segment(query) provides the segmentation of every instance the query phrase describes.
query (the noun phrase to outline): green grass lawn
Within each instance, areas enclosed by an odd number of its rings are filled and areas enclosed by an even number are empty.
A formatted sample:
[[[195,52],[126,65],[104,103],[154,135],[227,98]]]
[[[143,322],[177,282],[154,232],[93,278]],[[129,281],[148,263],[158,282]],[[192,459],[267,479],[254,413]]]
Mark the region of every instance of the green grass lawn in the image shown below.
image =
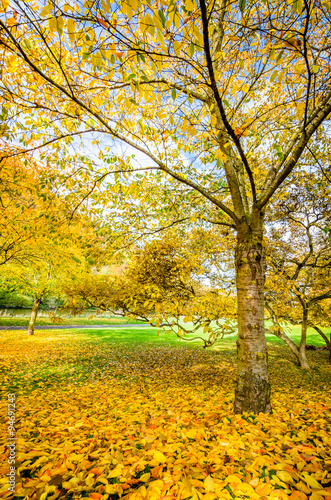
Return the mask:
[[[159,332],[158,328],[148,327],[150,328],[136,328],[132,329],[128,328],[119,328],[115,331],[111,330],[89,330],[89,335],[101,341],[109,339],[116,339],[119,341],[127,341],[129,337],[132,342],[141,342],[164,343],[190,345],[194,344],[196,346],[202,345],[202,340],[193,340],[197,335],[207,339],[207,334],[203,334],[202,331],[198,331],[193,335],[189,335],[181,339],[177,338],[175,334],[169,333]],[[227,335],[216,343],[213,349],[220,349],[223,345],[234,349],[237,333]],[[309,328],[307,338],[307,344],[318,346],[323,346],[325,343],[321,336]],[[287,328],[287,333],[293,341],[299,344],[301,333],[301,326],[292,326]],[[283,341],[274,335],[268,334],[266,336],[268,343],[279,345],[285,345]]]
[[[312,329],[308,329],[307,340],[307,345],[323,346],[325,343],[322,337],[316,332]],[[293,326],[292,325],[285,327],[285,331],[287,335],[289,335],[292,340],[298,344],[300,343],[301,331],[301,325]],[[224,336],[224,338],[219,340],[215,346],[215,348],[219,348],[220,344],[225,345],[233,346],[236,340],[237,332]],[[266,335],[267,342],[280,345],[285,345],[283,341],[274,335],[270,334]],[[190,339],[199,336],[206,339],[208,335],[203,333],[202,329],[200,329],[193,335],[188,335],[185,338]],[[173,334],[167,334],[165,335],[162,333],[160,338],[165,340],[167,338],[172,338],[176,339],[176,336]],[[191,340],[187,343],[195,343],[197,346],[203,342],[199,340]],[[184,325],[187,329],[194,325],[191,323],[185,323]],[[266,321],[266,327],[269,328],[273,324],[269,321]],[[330,332],[330,329],[322,329],[326,333]],[[184,338],[183,342],[187,342]]]
[[[106,325],[129,324],[140,324],[144,322],[138,321],[126,318],[118,317],[98,317],[94,318],[84,317],[71,317],[73,318],[64,317],[62,322],[59,324],[64,325]],[[0,326],[28,326],[30,317],[0,317]],[[38,326],[49,326],[56,325],[56,323],[52,322],[50,318],[46,317],[37,317],[36,324]]]
[[[43,344],[47,345],[47,338],[53,343],[57,343],[62,347],[68,342],[84,347],[83,356],[79,354],[80,347],[72,360],[64,358],[61,362],[57,361],[55,365],[47,359],[34,372],[29,374],[29,367],[22,363],[18,362],[20,368],[12,374],[11,381],[20,386],[19,380],[25,380],[26,376],[31,383],[27,385],[28,391],[35,389],[39,383],[44,383],[48,386],[61,381],[74,379],[81,382],[90,377],[90,371],[91,363],[100,372],[106,354],[111,350],[118,353],[118,358],[127,362],[125,352],[130,357],[134,351],[140,352],[158,349],[169,349],[179,353],[181,350],[187,358],[187,352],[197,352],[199,356],[206,356],[218,363],[220,355],[234,366],[236,362],[236,333],[219,340],[213,347],[203,350],[201,340],[189,340],[181,339],[172,333],[165,333],[156,328],[143,325],[140,327],[127,327],[112,329],[64,330],[53,330],[49,331],[37,330],[31,340],[38,348]],[[309,377],[296,366],[295,358],[286,345],[275,336],[267,335],[269,355],[272,365],[276,363],[285,364],[290,373],[294,371]],[[317,333],[310,332],[306,343],[318,346],[324,345],[323,341]],[[316,358],[323,358],[323,362],[328,363],[327,359],[328,353],[323,351],[317,353],[308,351],[307,355],[310,361]],[[292,327],[290,335],[293,340],[298,342],[300,338],[300,327]],[[0,332],[0,336],[11,334],[12,339],[19,338],[24,341],[26,333]],[[318,362],[315,367],[318,371]],[[188,335],[187,339],[193,338]],[[207,336],[201,333],[202,337]],[[87,351],[84,346],[88,346]],[[121,368],[121,378],[123,373]]]
[[[144,322],[114,316],[110,318],[104,317],[80,317],[64,318],[62,326],[71,325],[110,325],[133,324],[144,324]],[[146,330],[130,330],[130,337],[142,340],[147,338],[156,342],[165,342],[176,343],[181,342],[173,333],[165,334],[162,332],[157,336],[158,329],[150,329],[148,333]],[[0,317],[0,326],[28,326],[29,321],[29,317]],[[307,345],[324,346],[325,342],[319,334],[312,329],[308,329],[307,341]],[[301,325],[291,326],[285,328],[286,333],[298,344],[300,343],[301,329]],[[230,347],[234,344],[237,333],[227,335],[214,346],[218,350],[221,344]],[[115,338],[116,334],[120,338],[127,338],[127,331],[118,330],[117,332],[103,333],[97,330],[97,334],[101,338]],[[38,317],[36,324],[38,326],[52,326],[56,325],[47,317]],[[284,345],[283,341],[274,335],[268,334],[266,336],[268,342],[280,345]],[[198,336],[207,338],[207,334],[203,334],[202,328],[193,335],[189,335],[185,338],[189,339]],[[199,340],[186,341],[186,340],[181,341],[188,344],[193,343],[197,346],[203,342]],[[193,327],[192,323],[185,323],[185,328]],[[266,325],[269,329],[271,322],[267,320]],[[324,329],[324,333],[329,333],[329,329]]]

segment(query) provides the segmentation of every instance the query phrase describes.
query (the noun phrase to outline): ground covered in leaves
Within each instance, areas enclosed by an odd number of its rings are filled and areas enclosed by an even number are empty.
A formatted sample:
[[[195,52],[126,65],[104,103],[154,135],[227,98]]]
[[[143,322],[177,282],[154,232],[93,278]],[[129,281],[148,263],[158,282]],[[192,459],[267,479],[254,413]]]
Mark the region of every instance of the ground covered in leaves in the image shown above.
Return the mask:
[[[153,341],[154,330],[145,328],[125,336],[117,337],[108,332],[37,331],[34,338],[27,338],[25,332],[1,332],[0,338],[2,403],[1,433],[2,437],[0,498],[35,499],[47,500],[81,498],[104,499],[226,499],[247,498],[252,499],[331,500],[331,422],[330,367],[325,352],[308,352],[313,371],[304,374],[295,366],[286,348],[269,344],[273,415],[232,415],[235,368],[235,346],[233,342],[221,344],[219,350],[207,350],[181,342]],[[15,392],[16,396],[16,494],[8,493],[7,394]]]

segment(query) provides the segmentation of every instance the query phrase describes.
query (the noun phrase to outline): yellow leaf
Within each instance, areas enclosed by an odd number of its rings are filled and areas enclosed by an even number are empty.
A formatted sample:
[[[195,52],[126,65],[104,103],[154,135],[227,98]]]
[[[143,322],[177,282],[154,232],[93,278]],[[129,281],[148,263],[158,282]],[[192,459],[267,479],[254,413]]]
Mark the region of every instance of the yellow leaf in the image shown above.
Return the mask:
[[[122,467],[118,466],[116,466],[114,470],[113,468],[112,472],[111,470],[107,477],[110,478],[114,478],[120,476],[122,473]]]
[[[93,486],[94,483],[93,474],[89,474],[85,480],[85,484],[86,482],[87,486],[91,486],[89,487]]]
[[[48,22],[49,28],[50,31],[52,32],[56,31],[57,27],[57,20],[55,16],[54,16],[50,18]]]
[[[181,45],[178,41],[174,41],[173,47],[176,55],[179,56],[181,47]]]
[[[302,471],[303,467],[304,468],[306,464],[307,463],[303,461],[299,461],[297,465],[298,470],[301,471]]]
[[[62,488],[67,489],[71,489],[72,487],[72,483],[71,483],[68,481],[62,483]]]
[[[324,500],[324,497],[315,492],[313,492],[310,497],[310,500]]]
[[[154,24],[158,30],[162,31],[163,29],[163,27],[161,22],[155,10],[153,13],[153,20]]]
[[[207,492],[213,492],[214,490],[215,484],[213,479],[209,474],[204,480],[204,485]]]
[[[316,479],[311,476],[307,473],[304,472],[303,474],[303,478],[307,484],[313,488],[315,488],[321,490],[322,490],[322,486],[316,481]]]
[[[71,42],[73,42],[75,38],[75,34],[76,28],[75,21],[72,19],[68,19],[67,22],[67,29],[69,38]]]
[[[307,500],[307,498],[306,494],[300,491],[293,491],[289,498],[291,499],[289,500]]]
[[[131,7],[131,5],[124,3],[121,4],[122,11],[124,14],[128,16],[130,20],[132,19],[133,15],[133,11]]]
[[[212,127],[213,126],[215,126],[217,122],[217,118],[213,115],[211,115],[210,119]]]
[[[161,45],[164,46],[165,44],[165,40],[161,31],[159,30],[157,30],[157,37]]]
[[[297,73],[299,75],[305,73],[306,67],[304,64],[297,64],[294,68],[295,73]]]
[[[175,14],[173,20],[173,22],[177,29],[178,27],[179,29],[180,23],[180,15],[178,10],[176,8]]]
[[[42,481],[47,481],[47,482],[51,480],[51,477],[47,474],[42,475],[39,479]]]
[[[182,484],[186,490],[190,493],[192,492],[192,487],[191,483],[189,479],[185,477],[186,478],[183,478],[181,482],[182,482]]]
[[[108,482],[105,476],[103,474],[102,476],[98,476],[98,482],[100,482],[106,485],[108,484]]]
[[[154,458],[159,462],[163,463],[167,461],[167,458],[163,455],[164,454],[156,450],[154,453]]]
[[[5,13],[9,5],[9,0],[2,0],[2,4],[4,11]]]
[[[113,494],[117,493],[117,490],[116,486],[118,485],[114,485],[108,484],[105,486],[105,489],[106,493],[111,494]]]
[[[302,492],[309,495],[310,491],[306,484],[301,481],[300,481],[296,484],[296,488]]]
[[[197,430],[196,429],[193,429],[189,430],[186,434],[186,436],[190,439],[195,439],[197,434]]]
[[[293,480],[289,473],[285,471],[278,471],[277,474],[280,479],[285,482],[293,482]]]
[[[230,483],[235,483],[240,484],[242,481],[237,476],[233,475],[229,475],[225,480],[225,482]]]
[[[150,479],[151,474],[150,473],[147,473],[143,474],[139,479],[141,480],[139,481],[146,482]]]
[[[195,6],[194,2],[192,1],[194,0],[186,0],[185,3],[186,9],[191,12],[194,10]]]
[[[266,496],[270,495],[271,491],[273,490],[273,486],[269,483],[259,483],[256,487],[255,491],[261,496]],[[242,489],[242,486],[240,486],[240,489]]]
[[[248,84],[244,84],[242,87],[243,92],[247,93],[249,90],[249,86]]]

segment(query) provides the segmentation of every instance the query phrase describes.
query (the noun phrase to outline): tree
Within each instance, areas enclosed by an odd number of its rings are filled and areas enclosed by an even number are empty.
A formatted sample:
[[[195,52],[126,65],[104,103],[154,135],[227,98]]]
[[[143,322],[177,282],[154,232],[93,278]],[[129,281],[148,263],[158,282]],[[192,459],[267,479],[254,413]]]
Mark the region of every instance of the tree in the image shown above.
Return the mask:
[[[331,243],[326,229],[330,224],[330,184],[321,178],[321,173],[308,172],[296,177],[293,185],[286,188],[287,196],[281,197],[273,205],[273,211],[271,216],[273,223],[269,232],[269,240],[267,246],[267,260],[268,266],[266,290],[266,306],[275,325],[271,331],[285,342],[296,356],[301,368],[308,369],[309,365],[306,356],[306,340],[308,327],[314,328],[324,339],[329,350],[331,343],[318,325],[329,326],[327,318],[327,310],[331,301]],[[291,340],[280,324],[286,322],[302,325],[300,346]]]
[[[173,231],[161,239],[152,241],[141,248],[136,248],[131,254],[131,258],[118,274],[111,268],[100,274],[90,272],[67,280],[63,288],[67,298],[67,308],[76,313],[87,307],[110,312],[116,315],[127,316],[148,321],[152,325],[173,333],[185,340],[202,340],[204,348],[212,346],[217,340],[227,334],[235,331],[233,324],[236,315],[234,294],[224,286],[226,276],[222,273],[223,287],[221,288],[214,275],[217,269],[211,268],[214,258],[215,246],[212,255],[207,249],[209,242],[204,231],[194,231],[184,237]],[[200,336],[201,328],[207,336]],[[220,249],[217,264],[219,265]]]
[[[281,0],[271,2],[231,3],[226,0],[213,2],[185,0],[158,3],[106,0],[71,4],[52,1],[43,6],[38,2],[7,2],[0,20],[2,56],[5,64],[1,89],[10,109],[8,122],[13,134],[22,134],[21,142],[27,151],[44,147],[43,157],[48,161],[62,162],[65,156],[81,176],[75,182],[75,195],[93,199],[96,186],[104,189],[104,201],[108,203],[107,214],[113,217],[113,224],[119,231],[121,219],[129,235],[117,237],[116,244],[122,244],[124,238],[161,229],[198,218],[235,229],[237,233],[236,264],[236,281],[238,304],[238,372],[234,409],[237,413],[271,411],[264,322],[264,283],[265,263],[263,243],[264,217],[269,203],[294,169],[315,157],[320,158],[320,144],[328,144],[327,128],[331,105],[330,71],[331,49],[328,42],[331,29],[329,4],[307,0],[292,3]],[[93,168],[93,161],[74,151],[70,145],[75,137],[84,137],[89,135],[99,151],[100,163]],[[112,146],[118,148],[119,142],[130,148],[121,155],[109,153]],[[133,149],[140,155],[139,162],[131,156]],[[151,218],[156,211],[159,217],[159,226]]]
[[[44,303],[47,298],[61,295],[62,291],[62,284],[65,278],[78,272],[85,272],[87,264],[84,248],[79,247],[75,241],[77,226],[74,227],[68,227],[66,236],[59,231],[58,234],[58,245],[51,239],[39,239],[33,248],[35,259],[27,264],[8,263],[1,268],[1,274],[3,278],[8,277],[15,290],[25,296],[31,297],[33,304],[27,335],[33,335],[37,317],[40,306]]]
[[[23,162],[21,158],[16,158],[9,156],[17,151],[17,148],[11,148],[3,141],[0,145],[1,150],[0,157],[0,266],[11,261],[17,263],[26,264],[36,259],[35,248],[35,243],[37,236],[42,238],[44,234],[49,233],[53,218],[57,211],[57,205],[54,201],[54,196],[48,183],[52,172],[39,163],[28,157]]]

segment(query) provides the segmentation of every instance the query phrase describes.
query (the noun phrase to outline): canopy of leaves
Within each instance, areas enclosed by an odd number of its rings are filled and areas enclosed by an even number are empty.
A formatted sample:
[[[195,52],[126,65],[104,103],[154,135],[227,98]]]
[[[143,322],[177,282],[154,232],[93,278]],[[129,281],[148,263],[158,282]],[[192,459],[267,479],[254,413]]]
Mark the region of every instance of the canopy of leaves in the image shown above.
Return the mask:
[[[266,288],[266,300],[268,305],[279,320],[302,323],[304,310],[308,311],[308,319],[312,322],[326,326],[330,326],[330,319],[328,315],[331,301],[331,244],[328,232],[328,228],[330,224],[330,184],[323,176],[321,171],[319,175],[310,172],[302,175],[300,180],[296,175],[293,184],[285,187],[279,198],[273,205],[273,210],[270,216],[269,238],[267,243],[268,265]]]
[[[180,336],[197,331],[202,327],[204,333],[210,333],[207,340],[202,339],[205,347],[213,344],[220,336],[233,331],[231,323],[236,317],[235,297],[231,289],[227,290],[226,272],[222,272],[217,283],[215,276],[222,268],[221,257],[225,266],[229,264],[226,248],[221,249],[220,240],[218,247],[212,245],[213,235],[209,232],[195,231],[182,237],[174,231],[162,239],[154,240],[133,252],[132,257],[121,274],[94,274],[82,275],[67,281],[63,288],[68,298],[67,306],[73,313],[87,307],[93,307],[114,313],[148,320],[151,324],[168,329]],[[224,237],[223,244],[230,243]],[[192,322],[194,326],[184,325],[186,323]]]
[[[72,196],[80,204],[82,198],[92,197],[90,208],[100,215],[99,190],[112,218],[117,243],[174,223],[200,218],[218,223],[237,224],[245,216],[249,222],[253,201],[262,209],[277,188],[289,174],[299,159],[301,163],[321,161],[323,165],[329,161],[328,116],[330,112],[330,3],[317,1],[231,2],[219,1],[208,4],[201,0],[199,6],[190,0],[150,3],[146,1],[91,1],[71,3],[55,2],[5,2],[2,9],[0,45],[4,62],[1,87],[7,126],[6,134],[20,141],[25,150],[44,148],[41,157],[73,172],[65,177]],[[73,147],[77,137],[85,138],[86,150]],[[119,154],[119,142],[128,148]],[[132,158],[132,147],[138,152],[139,158]],[[99,158],[91,159],[91,148]]]

